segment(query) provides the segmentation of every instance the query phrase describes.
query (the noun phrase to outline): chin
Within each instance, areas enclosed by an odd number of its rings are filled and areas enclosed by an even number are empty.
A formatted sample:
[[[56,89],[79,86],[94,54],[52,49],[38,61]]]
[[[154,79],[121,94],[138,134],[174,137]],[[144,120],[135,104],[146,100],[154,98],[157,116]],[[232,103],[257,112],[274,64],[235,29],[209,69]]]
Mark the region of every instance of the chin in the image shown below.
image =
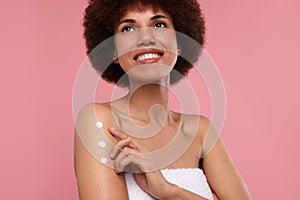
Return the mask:
[[[169,77],[172,67],[160,64],[155,63],[153,64],[146,64],[135,67],[126,73],[130,76],[128,77],[130,77],[135,79],[139,81],[146,82],[156,82],[162,80],[164,80]]]

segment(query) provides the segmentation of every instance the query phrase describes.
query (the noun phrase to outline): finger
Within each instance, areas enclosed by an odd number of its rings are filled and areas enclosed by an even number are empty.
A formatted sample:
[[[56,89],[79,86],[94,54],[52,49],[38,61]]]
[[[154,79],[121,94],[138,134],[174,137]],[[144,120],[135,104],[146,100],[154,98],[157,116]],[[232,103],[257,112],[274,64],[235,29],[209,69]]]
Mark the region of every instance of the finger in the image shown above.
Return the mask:
[[[123,169],[121,166],[121,161],[128,156],[127,152],[123,151],[121,151],[117,156],[115,159],[114,166],[114,170],[115,168],[116,173],[121,173]]]
[[[130,171],[135,170],[134,173],[147,172],[151,172],[155,169],[159,169],[158,168],[155,163],[151,157],[151,156],[143,154],[143,153],[136,151],[138,150],[133,149],[129,148],[131,149],[125,150],[130,154],[127,154],[131,156],[130,159],[131,164],[137,167],[129,169]],[[126,160],[128,159],[128,156],[121,161],[121,165],[123,168],[124,164],[125,166],[128,164]]]
[[[129,146],[130,142],[131,142],[131,138],[130,137],[126,137],[128,138],[121,140],[118,142],[117,143],[113,148],[111,152],[111,156],[110,154],[111,159],[113,159],[117,156],[121,149],[127,146]]]
[[[127,151],[122,150],[117,156],[115,160],[114,166],[116,173],[119,173],[124,172],[125,168],[132,163],[136,163],[137,162],[133,162],[136,158],[136,154],[133,154],[135,151],[131,149],[130,149]],[[129,151],[131,152],[128,152]]]
[[[122,140],[122,139],[126,139],[128,136],[128,135],[121,131],[115,128],[109,128],[110,133],[115,137],[117,137]],[[133,141],[129,144],[127,145],[132,148],[140,150],[138,149],[140,149],[139,145],[136,141],[132,140]]]
[[[119,165],[119,169],[124,172],[133,172],[132,170],[135,160],[134,162],[134,157],[133,155],[129,155],[125,157],[120,161]]]
[[[139,152],[137,150],[129,148],[128,147],[125,151],[127,152],[127,155],[121,159],[120,158],[120,162],[118,164],[118,168],[119,170],[134,173],[140,173],[144,167],[143,165],[146,164],[146,163]]]
[[[127,138],[128,135],[121,131],[115,128],[109,128],[109,131],[111,134],[112,135],[115,137],[118,137],[119,139],[123,139]]]
[[[141,149],[141,145],[133,139],[132,138],[128,146],[132,148],[132,149],[136,149],[138,151],[142,150]]]
[[[133,154],[129,154],[121,160],[120,161],[119,165],[119,169],[124,172],[137,173],[142,173],[143,171],[143,163],[139,157]]]

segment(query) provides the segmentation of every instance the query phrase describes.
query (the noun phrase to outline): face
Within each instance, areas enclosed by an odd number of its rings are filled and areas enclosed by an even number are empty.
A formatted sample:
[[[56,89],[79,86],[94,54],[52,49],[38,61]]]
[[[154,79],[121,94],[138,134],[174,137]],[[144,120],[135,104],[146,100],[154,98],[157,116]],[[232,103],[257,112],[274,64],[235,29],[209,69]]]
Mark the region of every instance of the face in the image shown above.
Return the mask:
[[[129,76],[146,81],[157,80],[162,78],[168,76],[176,62],[177,58],[177,44],[175,31],[171,16],[162,10],[154,12],[152,8],[146,8],[142,11],[130,10],[122,17],[115,30],[115,44],[118,61],[122,68]]]

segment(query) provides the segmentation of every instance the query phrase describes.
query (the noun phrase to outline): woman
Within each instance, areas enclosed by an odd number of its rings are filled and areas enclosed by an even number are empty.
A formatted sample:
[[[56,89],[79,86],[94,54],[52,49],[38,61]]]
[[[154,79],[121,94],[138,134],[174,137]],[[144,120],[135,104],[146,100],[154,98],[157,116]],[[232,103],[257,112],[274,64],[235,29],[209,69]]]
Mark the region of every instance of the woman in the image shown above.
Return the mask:
[[[83,108],[77,120],[75,135],[75,167],[79,191],[80,200],[108,199],[244,199],[251,198],[221,139],[218,137],[213,148],[204,148],[204,139],[210,135],[216,135],[210,128],[210,121],[202,116],[189,115],[172,111],[169,107],[169,85],[179,80],[187,74],[192,65],[198,58],[201,48],[195,48],[191,50],[189,44],[179,40],[179,35],[176,31],[183,33],[195,40],[202,46],[204,41],[205,26],[198,3],[194,0],[162,1],[129,0],[125,1],[91,0],[86,10],[84,21],[86,42],[89,56],[94,67],[104,79],[117,85],[130,88],[128,94],[121,98],[110,102],[91,104]],[[108,41],[105,51],[97,51],[97,45],[113,35],[113,46]],[[101,64],[105,58],[111,58],[113,62],[107,67]],[[110,142],[114,146],[108,148]]]

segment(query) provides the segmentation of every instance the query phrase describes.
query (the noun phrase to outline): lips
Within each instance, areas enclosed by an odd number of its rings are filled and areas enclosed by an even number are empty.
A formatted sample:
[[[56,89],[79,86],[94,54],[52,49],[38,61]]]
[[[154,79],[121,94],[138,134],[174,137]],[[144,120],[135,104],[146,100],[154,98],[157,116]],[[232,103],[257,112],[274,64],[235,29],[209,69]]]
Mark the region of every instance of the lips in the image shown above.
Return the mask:
[[[148,59],[153,59],[162,57],[158,54],[152,53],[147,53],[149,54],[145,54],[138,56],[136,60],[139,61],[144,61]]]
[[[162,51],[155,49],[145,49],[147,50],[142,50],[137,53],[134,57],[134,61],[135,60],[142,63],[150,63],[157,62],[162,57],[164,53]]]

